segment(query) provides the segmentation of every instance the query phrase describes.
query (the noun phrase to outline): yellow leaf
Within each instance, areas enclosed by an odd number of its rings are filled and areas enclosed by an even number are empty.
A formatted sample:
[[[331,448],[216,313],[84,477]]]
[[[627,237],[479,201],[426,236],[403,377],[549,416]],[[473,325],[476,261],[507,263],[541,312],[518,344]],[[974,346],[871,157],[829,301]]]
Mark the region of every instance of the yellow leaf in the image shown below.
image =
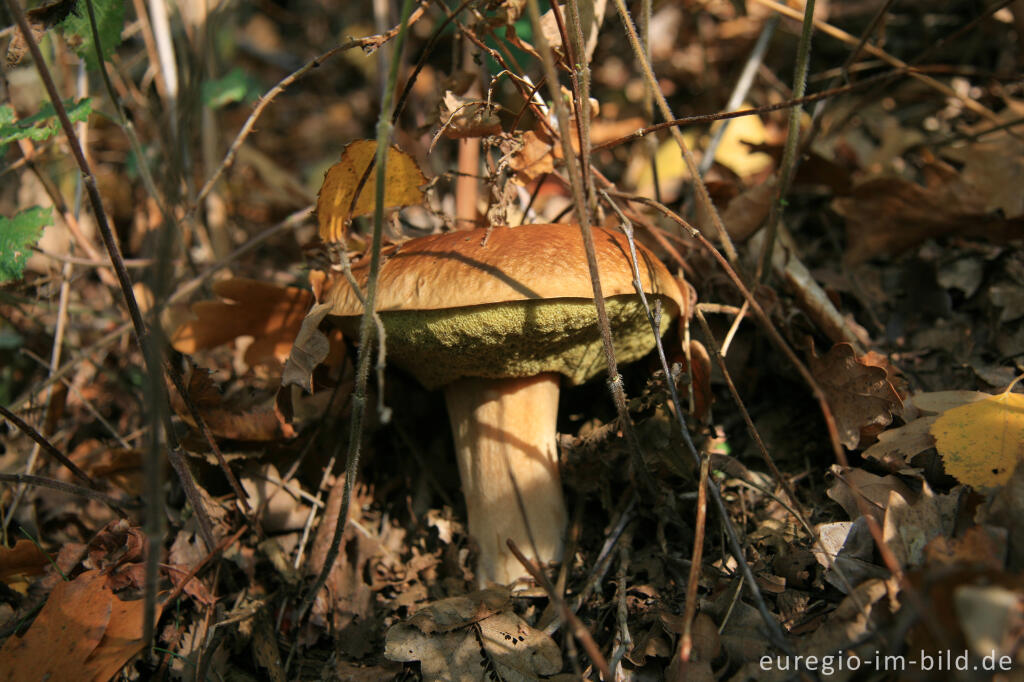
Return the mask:
[[[320,236],[326,242],[342,241],[351,218],[373,213],[375,202],[376,171],[370,167],[375,157],[377,145],[376,140],[358,140],[347,145],[343,151],[339,162],[333,165],[328,171],[318,197],[317,208]],[[386,209],[402,207],[422,202],[424,194],[420,187],[426,183],[426,179],[413,158],[393,145],[388,151],[384,205]]]
[[[936,448],[943,458],[946,471],[962,483],[976,487],[993,487],[1005,484],[1024,455],[1024,395],[1011,393],[1012,384],[1004,393],[947,410],[935,421],[930,430],[936,441]]]

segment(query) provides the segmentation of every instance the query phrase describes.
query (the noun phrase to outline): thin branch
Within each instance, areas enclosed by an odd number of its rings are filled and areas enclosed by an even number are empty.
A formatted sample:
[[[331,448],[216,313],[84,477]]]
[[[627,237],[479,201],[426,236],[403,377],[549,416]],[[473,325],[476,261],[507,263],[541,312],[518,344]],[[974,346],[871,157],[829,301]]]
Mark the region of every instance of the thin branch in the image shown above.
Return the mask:
[[[358,47],[375,50],[399,34],[400,28],[396,26],[384,34],[350,40],[323,53],[280,81],[264,95],[259,100],[232,143],[220,164],[192,201],[192,211],[197,208],[213,188],[226,170],[232,165],[240,148],[264,110],[280,93],[307,73],[337,54]],[[423,4],[410,17],[410,23],[415,23],[423,13]]]
[[[96,486],[95,482],[81,469],[43,435],[33,427],[5,407],[0,406],[0,414],[33,440],[47,453],[63,465],[77,477],[92,487]]]
[[[771,271],[771,262],[784,200],[798,164],[797,153],[799,147],[800,127],[800,118],[803,110],[801,105],[797,105],[789,110],[788,132],[778,175],[778,185],[775,200],[771,203],[766,228],[766,238],[756,276],[763,281],[768,277]],[[815,0],[807,0],[804,9],[803,23],[797,51],[793,80],[793,96],[798,99],[805,94],[809,64],[811,39],[813,32],[813,15]]]
[[[602,191],[602,195],[619,215],[630,249],[630,257],[634,278],[634,286],[643,305],[655,338],[655,346],[666,381],[677,421],[686,447],[696,465],[701,467],[703,459],[697,451],[683,417],[685,413],[669,368],[660,336],[660,306],[652,313],[642,288],[631,223],[610,199],[610,193]],[[758,610],[775,644],[783,650],[788,652],[789,646],[777,622],[772,616],[758,587],[752,570],[746,560],[739,534],[731,520],[719,487],[709,478],[707,485],[722,520],[730,550],[736,560],[741,574],[749,585]],[[716,249],[704,240],[704,244],[713,251],[715,256],[742,288],[742,283]],[[695,230],[683,221],[682,225],[691,231]]]
[[[759,115],[819,101],[864,88],[869,85],[888,79],[900,74],[918,71],[911,67],[907,67],[869,77],[855,83],[822,91],[814,94],[773,104],[747,109],[710,114],[690,116],[671,120],[638,129],[632,133],[594,146],[593,151],[608,149],[662,130],[690,125],[704,124],[720,120],[727,120],[746,116]]]
[[[692,181],[700,206],[711,219],[716,234],[721,241],[730,262],[739,268],[739,259],[735,248],[710,197],[708,190],[701,177],[696,162],[683,137],[676,127],[671,127],[671,135],[679,148]],[[661,91],[650,62],[645,56],[635,27],[623,0],[613,0],[622,23],[625,29],[636,60],[639,62],[645,79],[656,96],[656,101],[661,115],[667,122],[675,119],[664,95]]]
[[[403,48],[412,17],[413,0],[404,0],[389,76],[377,125],[376,177],[374,223],[365,304],[361,319],[355,383],[351,397],[351,417],[344,492],[339,517],[324,564],[313,585],[307,593],[300,609],[299,619],[304,621],[316,596],[325,584],[339,553],[342,536],[347,523],[353,483],[357,475],[364,422],[367,408],[366,393],[376,327],[375,320],[375,304],[382,244],[387,154],[393,127],[391,113]]]
[[[572,634],[583,646],[595,667],[605,680],[611,679],[608,664],[589,631],[580,619],[570,611],[566,603],[555,591],[554,587],[541,569],[523,554],[512,540],[508,538],[506,542],[509,549],[537,583],[543,587],[552,603],[558,609],[560,617],[570,626]]]
[[[0,481],[22,485],[44,487],[56,490],[72,495],[98,501],[120,512],[144,508],[143,502],[137,498],[131,499],[119,499],[105,494],[96,490],[39,476],[23,474],[12,474],[0,473]]]

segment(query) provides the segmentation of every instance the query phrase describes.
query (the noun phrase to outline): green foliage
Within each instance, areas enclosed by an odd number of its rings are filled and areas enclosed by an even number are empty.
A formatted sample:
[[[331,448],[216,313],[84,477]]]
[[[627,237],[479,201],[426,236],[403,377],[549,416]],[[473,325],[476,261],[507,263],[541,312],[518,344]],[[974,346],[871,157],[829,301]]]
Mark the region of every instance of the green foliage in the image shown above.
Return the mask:
[[[204,106],[215,110],[236,102],[250,102],[255,100],[261,91],[259,84],[253,77],[240,68],[235,68],[222,78],[202,83],[202,101]]]
[[[50,208],[34,207],[16,214],[12,219],[0,215],[0,282],[21,279],[30,251],[30,247],[38,241],[44,228],[52,223],[52,212]]]
[[[89,69],[97,69],[99,65],[88,13],[87,0],[79,0],[75,9],[58,26],[79,56],[85,60]],[[92,0],[101,47],[104,61],[108,60],[120,43],[125,19],[125,0]]]
[[[60,129],[60,124],[52,103],[46,102],[38,113],[15,122],[14,110],[8,105],[0,106],[0,155],[4,150],[6,145],[11,142],[23,139],[29,139],[35,141],[43,141],[55,135]],[[90,99],[86,98],[75,102],[69,99],[64,104],[70,119],[75,123],[85,121],[92,111]]]

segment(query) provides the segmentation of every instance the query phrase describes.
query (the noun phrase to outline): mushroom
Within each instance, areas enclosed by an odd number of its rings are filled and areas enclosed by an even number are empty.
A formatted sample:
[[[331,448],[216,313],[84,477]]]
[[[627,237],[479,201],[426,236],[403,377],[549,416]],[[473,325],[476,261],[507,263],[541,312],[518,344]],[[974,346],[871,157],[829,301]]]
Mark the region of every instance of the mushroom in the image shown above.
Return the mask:
[[[427,389],[444,389],[468,517],[468,531],[479,547],[477,578],[482,587],[490,582],[509,584],[526,573],[506,546],[510,538],[528,555],[543,563],[562,560],[567,515],[558,470],[556,423],[560,376],[577,385],[606,369],[580,227],[558,224],[480,229],[427,236],[401,244],[380,267],[376,305],[385,329],[388,362],[413,374]],[[636,289],[625,235],[594,228],[595,251],[617,359],[624,363],[640,358],[654,347],[655,341]],[[684,305],[678,283],[649,251],[636,246],[643,289],[649,298],[660,298],[663,308],[662,333]],[[355,337],[363,307],[344,276],[329,277],[321,295],[345,333]],[[365,287],[368,263],[351,268],[356,280]],[[519,489],[526,515],[520,512],[515,490]]]

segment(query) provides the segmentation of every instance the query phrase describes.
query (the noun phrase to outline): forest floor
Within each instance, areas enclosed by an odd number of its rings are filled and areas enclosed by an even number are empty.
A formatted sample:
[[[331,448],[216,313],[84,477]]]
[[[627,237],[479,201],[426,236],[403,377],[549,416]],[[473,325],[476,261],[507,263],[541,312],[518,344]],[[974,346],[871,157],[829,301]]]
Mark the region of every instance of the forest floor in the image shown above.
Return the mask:
[[[614,3],[581,2],[584,30],[593,12],[606,14],[573,79],[562,58],[556,65],[573,125],[589,111],[589,183],[609,190],[589,219],[617,231],[622,209],[641,241],[693,292],[696,304],[662,341],[682,403],[677,410],[656,353],[621,368],[634,443],[602,379],[562,389],[558,420],[560,468],[570,517],[566,558],[547,572],[554,584],[475,589],[476,544],[469,534],[444,401],[393,366],[369,383],[359,460],[337,561],[312,600],[340,516],[353,408],[360,406],[356,343],[325,322],[302,327],[320,277],[345,252],[357,259],[371,248],[372,183],[358,186],[335,222],[314,211],[326,172],[342,157],[364,181],[375,137],[391,63],[399,58],[390,191],[400,184],[412,193],[385,217],[385,246],[435,232],[487,225],[579,221],[539,45],[524,2],[423,3],[400,39],[398,5],[376,17],[365,4],[304,0],[243,3],[95,2],[110,91],[102,79],[84,1],[63,0],[30,14],[52,80],[72,115],[154,350],[147,365],[79,166],[7,3],[8,67],[0,84],[0,406],[0,679],[450,679],[1024,679],[1024,397],[1024,237],[1024,2],[818,2],[807,67],[807,95],[794,121],[801,143],[787,147],[801,44],[802,2],[655,2],[647,35],[656,88],[679,125],[645,130],[667,119],[636,60]],[[731,118],[710,164],[706,150],[722,123],[706,116],[754,107],[756,114]],[[562,43],[555,15],[542,3],[545,39]],[[296,357],[322,339],[322,355],[296,370]],[[729,239],[721,237],[702,195],[712,200]],[[697,184],[679,142],[702,168]],[[585,77],[592,102],[576,97]]]

